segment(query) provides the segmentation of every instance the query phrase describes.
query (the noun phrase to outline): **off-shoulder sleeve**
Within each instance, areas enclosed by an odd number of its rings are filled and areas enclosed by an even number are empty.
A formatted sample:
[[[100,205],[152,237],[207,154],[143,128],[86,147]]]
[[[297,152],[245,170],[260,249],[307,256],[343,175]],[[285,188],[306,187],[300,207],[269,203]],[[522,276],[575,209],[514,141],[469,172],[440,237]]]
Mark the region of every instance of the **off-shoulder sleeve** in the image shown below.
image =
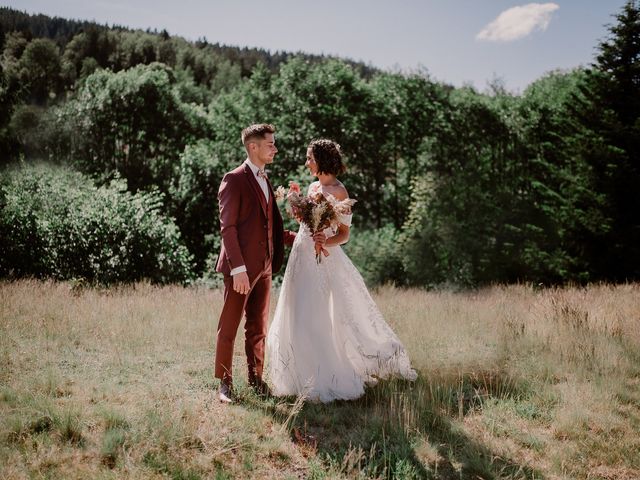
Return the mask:
[[[352,222],[352,214],[338,214],[338,219],[340,223],[348,227],[350,227]]]

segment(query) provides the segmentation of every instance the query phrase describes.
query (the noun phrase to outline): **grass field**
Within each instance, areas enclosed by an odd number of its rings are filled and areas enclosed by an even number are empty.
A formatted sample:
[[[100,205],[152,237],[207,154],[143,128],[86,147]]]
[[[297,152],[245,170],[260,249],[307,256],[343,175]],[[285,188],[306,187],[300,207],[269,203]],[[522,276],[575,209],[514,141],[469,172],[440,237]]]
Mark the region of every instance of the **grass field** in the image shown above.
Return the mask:
[[[72,284],[24,281],[0,284],[0,478],[171,478],[175,479],[286,478],[429,478],[440,479],[541,478],[640,479],[640,285],[535,290],[526,286],[497,287],[469,293],[431,292],[382,288],[373,296],[407,348],[420,378],[414,383],[382,382],[357,401],[321,405],[301,402],[294,398],[261,401],[240,384],[242,402],[228,407],[215,402],[212,370],[215,329],[222,299],[220,291],[146,285],[108,290],[76,289]],[[245,376],[241,332],[235,359],[238,380]]]

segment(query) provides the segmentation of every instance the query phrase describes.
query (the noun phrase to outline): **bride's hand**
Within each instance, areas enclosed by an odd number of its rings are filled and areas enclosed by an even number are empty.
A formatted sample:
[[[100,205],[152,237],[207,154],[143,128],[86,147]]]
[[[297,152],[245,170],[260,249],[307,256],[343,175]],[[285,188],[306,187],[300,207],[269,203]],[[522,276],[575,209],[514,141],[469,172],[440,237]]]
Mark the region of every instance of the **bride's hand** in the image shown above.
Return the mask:
[[[315,232],[317,233],[313,234],[313,239],[315,243],[320,245],[322,248],[325,245],[327,238],[324,232]]]
[[[330,256],[329,255],[329,251],[326,249],[324,247],[326,243],[327,239],[326,235],[322,232],[317,232],[313,235],[313,239],[315,243],[314,247],[317,255],[321,253],[326,257]]]

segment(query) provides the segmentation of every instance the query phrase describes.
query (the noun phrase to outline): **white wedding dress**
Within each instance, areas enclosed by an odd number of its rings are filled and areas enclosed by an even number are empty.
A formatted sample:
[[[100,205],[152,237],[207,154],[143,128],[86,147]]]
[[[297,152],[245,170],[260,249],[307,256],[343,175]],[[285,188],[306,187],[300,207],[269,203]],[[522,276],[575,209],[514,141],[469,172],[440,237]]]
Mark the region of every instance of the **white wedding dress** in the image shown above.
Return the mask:
[[[269,379],[275,396],[303,395],[310,400],[328,402],[338,399],[354,399],[363,395],[365,384],[373,384],[379,379],[394,377],[416,380],[417,374],[411,367],[408,356],[401,342],[385,321],[370,295],[360,274],[340,246],[328,247],[330,254],[317,265],[313,240],[307,227],[301,224],[290,254],[273,320],[267,338],[268,364]],[[339,218],[345,225],[350,226],[350,215]],[[328,237],[334,233],[326,229]]]

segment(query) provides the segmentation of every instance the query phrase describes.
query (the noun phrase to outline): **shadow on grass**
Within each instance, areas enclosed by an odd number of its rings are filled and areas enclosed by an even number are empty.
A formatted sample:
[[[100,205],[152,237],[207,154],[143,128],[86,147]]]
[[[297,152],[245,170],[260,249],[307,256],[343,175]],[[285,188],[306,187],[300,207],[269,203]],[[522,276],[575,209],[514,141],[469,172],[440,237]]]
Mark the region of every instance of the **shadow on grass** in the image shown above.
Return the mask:
[[[527,386],[493,373],[460,376],[456,375],[422,378],[412,383],[394,380],[382,382],[367,389],[364,396],[354,401],[336,401],[329,404],[296,402],[296,397],[263,401],[248,399],[243,403],[247,406],[267,411],[288,430],[292,439],[306,454],[320,459],[325,473],[343,475],[350,478],[427,479],[458,479],[462,478],[485,479],[495,478],[542,479],[543,475],[539,472],[498,455],[487,446],[469,437],[455,420],[481,408],[487,398],[522,398],[527,395]],[[314,478],[324,478],[320,472]]]

